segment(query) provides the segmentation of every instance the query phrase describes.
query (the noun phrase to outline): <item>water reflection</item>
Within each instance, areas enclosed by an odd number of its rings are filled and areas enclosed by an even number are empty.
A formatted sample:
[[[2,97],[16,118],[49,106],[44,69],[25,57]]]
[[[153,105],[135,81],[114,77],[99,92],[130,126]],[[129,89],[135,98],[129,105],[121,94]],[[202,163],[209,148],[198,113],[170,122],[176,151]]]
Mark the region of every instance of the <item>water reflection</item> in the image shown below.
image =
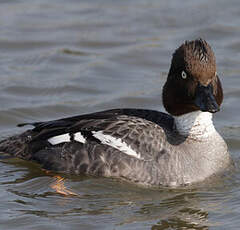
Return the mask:
[[[196,193],[192,192],[182,193],[165,199],[161,196],[165,194],[158,193],[161,198],[161,202],[159,204],[156,200],[152,203],[146,203],[141,206],[139,206],[139,210],[135,211],[135,214],[125,218],[122,224],[138,222],[142,222],[144,223],[159,220],[152,225],[151,229],[157,230],[164,229],[208,229],[209,224],[208,217],[208,211],[206,211],[202,208],[200,208],[200,201],[198,198]]]
[[[151,229],[153,230],[157,230],[174,229],[182,229],[191,230],[193,229],[206,230],[210,228],[205,224],[198,223],[198,219],[195,223],[195,219],[194,221],[188,220],[188,218],[185,219],[174,216],[175,217],[170,218],[166,220],[159,221],[156,225],[153,225]]]
[[[208,219],[208,212],[196,207],[192,207],[192,203],[195,203],[195,206],[197,206],[196,203],[197,202],[196,197],[192,194],[182,194],[182,195],[174,197],[175,198],[170,199],[170,204],[175,205],[174,211],[163,217],[161,217],[157,224],[154,224],[151,229],[155,230],[172,229],[199,229],[203,230],[208,229],[209,224]],[[169,202],[167,201],[163,202],[165,203],[166,207]]]
[[[22,218],[27,217],[47,218],[48,220],[68,218],[78,226],[80,226],[79,218],[87,226],[98,218],[102,220],[102,228],[106,222],[120,228],[129,229],[136,225],[136,229],[152,229],[156,230],[163,229],[207,229],[210,227],[217,227],[222,224],[222,219],[217,220],[211,217],[212,213],[217,214],[226,215],[230,210],[225,208],[225,205],[235,198],[232,189],[234,180],[236,184],[238,179],[231,176],[228,178],[220,178],[212,183],[206,184],[201,187],[188,187],[180,189],[154,188],[145,188],[117,180],[107,178],[89,177],[81,177],[56,174],[42,169],[36,164],[16,159],[4,159],[5,163],[10,165],[2,169],[4,175],[10,175],[10,167],[14,165],[13,176],[0,181],[2,188],[6,187],[9,193],[8,200],[11,200],[11,205],[13,213],[18,213]],[[2,202],[2,206],[6,207],[6,203]],[[137,227],[138,225],[147,228]],[[84,217],[88,218],[83,220]]]

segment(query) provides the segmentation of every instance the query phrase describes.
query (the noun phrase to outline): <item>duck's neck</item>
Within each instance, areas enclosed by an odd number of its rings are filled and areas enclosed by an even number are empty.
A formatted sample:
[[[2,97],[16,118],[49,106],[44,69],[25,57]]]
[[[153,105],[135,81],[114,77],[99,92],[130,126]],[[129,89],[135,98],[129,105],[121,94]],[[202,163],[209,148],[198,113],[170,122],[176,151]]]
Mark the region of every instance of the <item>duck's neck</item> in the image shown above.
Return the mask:
[[[175,116],[174,118],[176,127],[179,133],[184,136],[189,137],[196,139],[201,139],[209,137],[212,133],[216,131],[212,121],[212,113],[206,112],[196,111],[194,112],[189,113],[179,116]]]

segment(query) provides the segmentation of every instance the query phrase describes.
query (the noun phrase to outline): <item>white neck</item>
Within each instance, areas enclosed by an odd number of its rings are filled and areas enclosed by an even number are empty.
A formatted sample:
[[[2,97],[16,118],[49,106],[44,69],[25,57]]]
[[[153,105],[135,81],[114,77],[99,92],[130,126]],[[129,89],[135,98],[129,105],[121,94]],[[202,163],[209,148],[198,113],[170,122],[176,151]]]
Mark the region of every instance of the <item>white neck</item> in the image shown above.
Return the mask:
[[[206,138],[214,132],[216,132],[215,128],[212,122],[212,113],[206,112],[196,111],[179,116],[175,116],[174,118],[175,120],[175,124],[178,131],[181,135],[190,137],[195,139],[199,139]]]

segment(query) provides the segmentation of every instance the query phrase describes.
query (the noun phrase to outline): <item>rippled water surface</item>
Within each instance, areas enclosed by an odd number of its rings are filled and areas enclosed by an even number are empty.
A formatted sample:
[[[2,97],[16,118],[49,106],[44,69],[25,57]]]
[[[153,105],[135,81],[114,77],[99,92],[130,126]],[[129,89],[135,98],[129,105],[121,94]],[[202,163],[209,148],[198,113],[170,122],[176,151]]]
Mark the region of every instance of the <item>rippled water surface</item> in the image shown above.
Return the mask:
[[[0,164],[0,229],[49,229],[112,229],[150,229],[154,230],[171,229],[240,229],[240,172],[238,168],[240,153],[240,105],[239,101],[240,91],[240,5],[238,1],[230,0],[197,1],[157,0],[131,0],[127,1],[95,0],[50,0],[15,0],[9,1],[1,0],[0,5],[0,139],[21,132],[25,129],[15,128],[17,123],[45,120],[118,107],[133,107],[163,110],[161,99],[161,89],[166,78],[172,53],[184,40],[203,37],[212,45],[216,55],[218,66],[218,71],[224,86],[225,99],[221,111],[215,117],[216,127],[226,140],[236,165],[237,169],[224,177],[194,188],[170,189],[161,188],[157,189],[143,188],[110,179],[86,177],[73,177],[51,173],[43,170],[36,164],[16,159],[1,159]]]

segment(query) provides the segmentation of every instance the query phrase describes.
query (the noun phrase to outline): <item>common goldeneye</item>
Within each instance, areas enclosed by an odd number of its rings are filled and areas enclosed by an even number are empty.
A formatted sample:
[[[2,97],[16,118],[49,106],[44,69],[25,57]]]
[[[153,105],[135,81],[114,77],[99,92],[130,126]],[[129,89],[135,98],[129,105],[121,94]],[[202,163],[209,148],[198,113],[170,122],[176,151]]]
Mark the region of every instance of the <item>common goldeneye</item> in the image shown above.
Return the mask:
[[[167,80],[163,88],[162,98],[164,107],[169,114],[151,110],[139,109],[116,109],[60,119],[51,121],[21,124],[18,126],[31,125],[35,127],[23,133],[0,141],[0,151],[28,160],[32,160],[41,164],[45,169],[72,174],[84,174],[119,178],[140,184],[149,185],[179,186],[202,181],[212,175],[222,172],[231,164],[231,160],[226,143],[215,129],[212,120],[212,114],[218,111],[223,99],[223,93],[221,83],[216,71],[215,57],[211,48],[205,40],[199,39],[192,41],[187,41],[174,52]]]

